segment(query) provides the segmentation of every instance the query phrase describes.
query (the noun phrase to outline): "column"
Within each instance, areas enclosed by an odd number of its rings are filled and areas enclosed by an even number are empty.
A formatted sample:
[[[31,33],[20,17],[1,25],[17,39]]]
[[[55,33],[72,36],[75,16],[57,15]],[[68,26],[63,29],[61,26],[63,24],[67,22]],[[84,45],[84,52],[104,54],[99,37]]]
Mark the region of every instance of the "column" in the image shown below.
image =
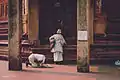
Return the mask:
[[[39,9],[38,4],[39,6],[39,0],[30,0],[28,1],[29,5],[28,3],[29,8],[28,6],[29,13],[28,14],[29,19],[28,22],[29,20],[28,26],[29,24],[28,33],[29,40],[38,40],[38,36],[39,26]]]
[[[89,46],[91,42],[92,44],[92,37],[91,39],[92,34],[91,36],[92,33],[90,33],[90,29],[92,32],[92,28],[91,30],[92,26],[91,28],[89,27],[93,25],[92,24],[90,20],[92,18],[88,17],[90,16],[90,0],[77,0],[77,71],[80,72],[89,72],[89,60],[90,62],[89,57],[90,48]]]
[[[22,0],[22,17],[23,23],[22,21],[23,25],[23,33],[28,33],[28,0]]]
[[[9,43],[8,42],[9,52],[9,70],[18,70],[16,71],[22,70],[22,62],[20,53],[21,51],[21,43],[20,45],[21,41],[22,27],[22,0],[8,0],[8,22],[9,30],[8,35],[9,33],[8,37]]]

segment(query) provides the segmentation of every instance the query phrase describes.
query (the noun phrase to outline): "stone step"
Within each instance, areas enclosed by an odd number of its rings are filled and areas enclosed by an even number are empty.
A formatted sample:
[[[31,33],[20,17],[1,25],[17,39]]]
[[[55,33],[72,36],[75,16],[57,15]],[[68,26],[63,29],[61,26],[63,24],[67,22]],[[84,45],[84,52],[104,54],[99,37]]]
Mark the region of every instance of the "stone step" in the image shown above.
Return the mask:
[[[0,46],[0,59],[3,60],[8,60],[8,46]]]
[[[8,34],[8,33],[7,29],[6,31],[0,31],[0,34]]]
[[[111,62],[109,61],[113,61],[120,60],[120,58],[90,58],[91,63],[93,61],[97,61],[98,60],[103,61],[100,63],[104,63],[104,61],[108,61],[109,63],[108,64]]]
[[[6,34],[0,34],[0,36],[8,36],[7,32]]]
[[[90,47],[91,49],[102,48],[109,48],[107,49],[112,48],[120,48],[120,44],[118,43],[103,43],[105,44],[97,43],[93,43],[95,44],[91,44]]]
[[[8,34],[8,30],[1,30],[0,28],[0,34]]]
[[[7,40],[8,38],[8,27],[3,25],[4,26],[0,26],[0,40]]]
[[[0,27],[0,31],[4,30],[8,30],[8,27]]]
[[[0,40],[8,40],[8,33],[4,33],[6,34],[0,34]]]
[[[1,55],[0,53],[0,60],[8,60],[8,55]]]
[[[100,44],[92,44],[91,46],[91,50],[90,54],[91,52],[90,56],[90,60],[94,60],[92,61],[96,60],[100,60],[103,61],[101,60],[106,61],[108,61],[111,60],[109,61],[114,60],[112,61],[116,60],[119,60],[120,58],[120,44],[115,43],[117,44],[113,43],[105,44],[106,43],[102,44],[98,43]]]
[[[94,34],[94,41],[98,41],[96,40],[101,41],[120,41],[120,34],[105,34],[107,35],[101,34]]]
[[[120,59],[120,52],[93,52],[92,54],[91,52],[91,57],[97,57],[95,58],[100,57],[110,57],[108,58],[119,57]]]
[[[7,28],[8,30],[8,24],[2,24],[1,23],[0,28]]]
[[[99,44],[97,43],[102,44],[120,44],[120,41],[112,41],[108,40],[110,41],[104,40],[98,40],[94,41],[94,44]]]

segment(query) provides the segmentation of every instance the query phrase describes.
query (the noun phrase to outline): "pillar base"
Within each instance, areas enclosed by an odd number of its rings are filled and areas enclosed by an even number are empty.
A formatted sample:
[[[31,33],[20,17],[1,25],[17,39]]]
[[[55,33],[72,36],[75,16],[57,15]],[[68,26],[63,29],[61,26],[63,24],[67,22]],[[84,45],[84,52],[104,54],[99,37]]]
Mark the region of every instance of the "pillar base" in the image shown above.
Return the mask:
[[[10,57],[9,60],[9,70],[16,71],[21,71],[22,69],[22,60],[18,58]]]
[[[87,62],[88,58],[86,54],[86,56],[82,56],[82,57],[78,55],[77,62],[77,72],[87,72],[87,74],[90,70],[89,69],[89,63]]]
[[[89,66],[87,67],[77,67],[77,72],[81,72],[88,73],[89,71]]]

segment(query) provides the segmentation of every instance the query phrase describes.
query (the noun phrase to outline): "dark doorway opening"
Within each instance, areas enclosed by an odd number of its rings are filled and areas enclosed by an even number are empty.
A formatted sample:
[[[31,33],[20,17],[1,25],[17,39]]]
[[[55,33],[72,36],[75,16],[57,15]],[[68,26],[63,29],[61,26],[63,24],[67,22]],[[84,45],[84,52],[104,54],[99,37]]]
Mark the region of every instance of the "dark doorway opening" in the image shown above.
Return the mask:
[[[49,44],[48,38],[55,33],[56,33],[56,32],[59,27],[62,31],[62,33],[65,38],[68,45],[76,45],[77,43],[77,38],[76,40],[77,36],[76,38],[77,34],[77,1],[75,0],[39,0],[39,37],[41,45],[44,45]]]
[[[107,16],[107,20],[106,33],[111,34],[120,34],[120,8],[119,10],[120,6],[120,3],[119,5],[120,1],[120,0],[114,0],[116,1],[110,0],[102,0],[103,2],[103,6],[102,4],[103,10],[103,11]]]

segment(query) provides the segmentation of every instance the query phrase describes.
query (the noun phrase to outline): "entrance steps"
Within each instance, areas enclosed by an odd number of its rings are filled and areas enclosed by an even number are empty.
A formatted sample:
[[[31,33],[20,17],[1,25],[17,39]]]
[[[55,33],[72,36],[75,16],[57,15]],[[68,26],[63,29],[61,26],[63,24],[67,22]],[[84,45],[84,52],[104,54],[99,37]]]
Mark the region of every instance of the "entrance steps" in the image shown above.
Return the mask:
[[[67,63],[76,63],[77,56],[77,52],[76,45],[67,45],[66,47],[65,45],[64,52],[64,56],[63,54],[64,58],[64,61]],[[46,56],[47,60],[47,62],[51,63],[52,61],[53,63],[53,53],[50,52],[50,50],[49,45],[39,45],[41,46],[32,48],[33,53],[44,54]],[[4,60],[8,60],[8,40],[0,40],[0,59]],[[25,62],[25,61],[30,54],[30,47],[34,47],[28,43],[23,43],[22,46],[21,54],[23,62]]]
[[[8,24],[6,23],[2,23],[4,24],[0,24],[0,40],[8,40]]]
[[[72,63],[76,63],[77,55],[77,50],[76,45],[68,45],[64,47],[64,55],[63,53],[64,58],[64,62]],[[33,53],[35,53],[44,54],[46,57],[48,61],[53,61],[53,53],[50,52],[50,50],[49,45],[42,45],[37,48],[32,48]]]
[[[113,63],[117,60],[120,60],[120,34],[109,34],[105,36],[103,35],[95,35],[94,38],[94,42],[95,43],[91,44],[90,48],[90,52],[91,54],[90,55],[91,59],[91,63],[92,63],[96,61],[96,63],[107,64],[115,64]]]
[[[0,46],[0,59],[3,60],[8,60],[8,47],[6,46]]]

